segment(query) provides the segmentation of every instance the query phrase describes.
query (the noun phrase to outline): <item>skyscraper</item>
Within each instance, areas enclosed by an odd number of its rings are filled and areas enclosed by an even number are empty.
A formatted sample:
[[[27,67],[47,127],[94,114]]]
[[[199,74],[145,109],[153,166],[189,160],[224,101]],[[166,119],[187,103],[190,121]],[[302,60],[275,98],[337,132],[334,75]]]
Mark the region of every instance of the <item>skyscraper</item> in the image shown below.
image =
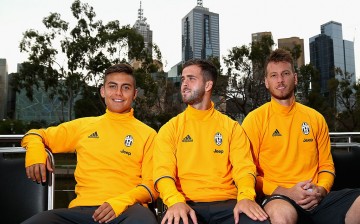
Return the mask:
[[[153,33],[151,29],[150,31],[150,26],[146,21],[146,17],[143,16],[143,11],[142,7],[141,2],[140,0],[140,7],[138,10],[138,18],[135,23],[133,27],[137,32],[143,36],[145,48],[152,57],[152,53]]]
[[[310,62],[320,73],[320,84],[321,92],[325,95],[323,96],[328,96],[329,92],[327,84],[329,79],[336,78],[334,69],[339,68],[345,73],[353,74],[351,81],[354,83],[356,79],[355,68],[354,43],[350,41],[343,40],[342,29],[342,23],[331,21],[322,25],[321,26],[321,34],[314,36],[309,39],[310,49]]]
[[[6,59],[0,59],[0,119],[4,119],[6,118],[7,110],[7,104],[8,86],[8,69]]]
[[[210,12],[208,8],[203,7],[202,0],[197,0],[197,6],[190,11],[182,20],[182,61],[184,62],[189,59],[195,58],[202,59],[206,59],[210,57],[215,57],[220,58],[219,18],[219,15],[216,13]]]
[[[299,38],[300,37],[292,37],[288,38],[284,38],[278,39],[278,48],[282,48],[287,49],[293,51],[298,50],[302,51],[297,53],[299,53],[299,58],[297,58],[294,62],[296,67],[299,68],[304,65],[305,65],[304,52],[304,40]]]

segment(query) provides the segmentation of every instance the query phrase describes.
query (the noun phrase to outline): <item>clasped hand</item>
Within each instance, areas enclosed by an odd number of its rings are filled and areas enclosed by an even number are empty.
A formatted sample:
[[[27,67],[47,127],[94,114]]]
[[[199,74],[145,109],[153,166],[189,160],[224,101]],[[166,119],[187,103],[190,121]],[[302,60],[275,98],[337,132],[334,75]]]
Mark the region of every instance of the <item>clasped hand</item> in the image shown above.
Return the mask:
[[[311,210],[317,206],[321,201],[326,194],[326,190],[322,187],[320,187],[312,183],[311,180],[306,180],[308,181],[300,182],[293,187],[289,189],[290,191],[289,197],[305,210]]]

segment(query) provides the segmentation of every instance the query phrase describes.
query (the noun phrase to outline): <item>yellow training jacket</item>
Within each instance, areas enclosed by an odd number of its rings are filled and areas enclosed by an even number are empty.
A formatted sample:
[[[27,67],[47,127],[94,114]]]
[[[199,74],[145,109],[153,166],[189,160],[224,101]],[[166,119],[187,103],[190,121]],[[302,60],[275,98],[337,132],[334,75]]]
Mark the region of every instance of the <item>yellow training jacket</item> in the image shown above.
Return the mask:
[[[311,179],[313,183],[323,187],[329,192],[334,180],[335,171],[330,149],[330,143],[328,127],[322,115],[313,109],[296,102],[292,105],[288,107],[281,105],[272,99],[271,102],[267,103],[250,113],[243,121],[242,126],[250,140],[252,147],[255,162],[257,166],[258,175],[257,182],[265,195],[271,195],[278,186],[288,188],[292,187],[299,182]]]
[[[45,147],[49,148],[53,153],[72,153],[76,152],[77,158],[77,163],[74,175],[76,180],[75,192],[77,196],[70,204],[69,207],[81,206],[97,206],[107,202],[111,205],[117,215],[121,214],[127,207],[137,202],[143,203],[147,203],[156,198],[157,194],[154,190],[152,178],[153,168],[152,158],[153,150],[153,141],[156,135],[155,130],[136,119],[133,115],[133,108],[129,113],[123,114],[114,113],[107,110],[105,114],[98,117],[90,117],[82,118],[67,122],[55,127],[50,127],[46,129],[31,130],[27,132],[22,141],[22,146],[26,148],[26,167],[38,163],[45,163],[46,159]]]
[[[214,103],[209,110],[197,110],[190,106],[182,113],[173,118],[162,127],[158,133],[155,141],[154,156],[154,178],[156,187],[160,193],[160,197],[167,206],[171,206],[176,203],[188,201],[203,202],[219,201],[231,199],[235,199],[240,200],[244,198],[254,200],[255,196],[254,183],[255,185],[255,173],[256,169],[252,159],[249,142],[239,123],[222,114],[218,111],[214,109]]]

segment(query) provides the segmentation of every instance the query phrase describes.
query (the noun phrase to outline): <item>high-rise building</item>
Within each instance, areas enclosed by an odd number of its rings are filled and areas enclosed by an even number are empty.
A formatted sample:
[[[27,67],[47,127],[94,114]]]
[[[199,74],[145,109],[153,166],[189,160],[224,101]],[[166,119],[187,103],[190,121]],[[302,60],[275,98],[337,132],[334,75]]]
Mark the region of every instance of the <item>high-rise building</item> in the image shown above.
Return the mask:
[[[201,59],[206,59],[210,57],[216,57],[220,59],[220,49],[219,26],[219,15],[216,13],[210,12],[208,8],[203,7],[202,0],[197,0],[197,6],[190,11],[182,20],[182,61],[184,62],[190,59],[196,58]]]
[[[284,38],[278,39],[278,48],[280,48],[287,49],[291,51],[295,51],[299,50],[301,52],[296,52],[299,53],[297,60],[294,61],[295,67],[299,68],[304,65],[305,65],[304,50],[304,40],[299,38],[300,37],[291,37],[289,38]]]
[[[143,16],[143,11],[141,3],[141,0],[140,3],[140,7],[138,10],[138,18],[135,23],[133,27],[137,32],[143,36],[145,48],[152,57],[152,49],[153,37],[153,33],[151,29],[150,31],[150,26],[146,21],[146,17]]]
[[[6,118],[7,110],[7,105],[8,87],[8,68],[7,64],[6,59],[0,59],[0,118],[1,120]]]
[[[345,73],[353,74],[351,81],[354,83],[356,79],[355,68],[354,43],[350,41],[343,40],[342,29],[342,24],[338,22],[331,21],[322,25],[321,26],[321,34],[314,36],[309,39],[310,49],[310,62],[320,73],[320,84],[321,92],[325,95],[323,96],[328,96],[329,92],[327,83],[329,79],[336,78],[334,69],[339,68]]]
[[[256,32],[258,33],[254,33],[250,34],[252,35],[252,42],[260,42],[262,38],[262,37],[266,36],[270,36],[271,38],[272,39],[273,39],[272,34],[271,32]]]

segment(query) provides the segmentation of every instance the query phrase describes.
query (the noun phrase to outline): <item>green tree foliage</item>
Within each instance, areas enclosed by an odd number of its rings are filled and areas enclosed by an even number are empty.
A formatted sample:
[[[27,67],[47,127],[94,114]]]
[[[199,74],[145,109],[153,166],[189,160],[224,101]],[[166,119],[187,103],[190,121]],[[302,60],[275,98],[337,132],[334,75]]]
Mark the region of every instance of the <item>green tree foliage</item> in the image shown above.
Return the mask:
[[[346,72],[344,72],[339,68],[335,68],[336,79],[331,80],[331,85],[329,84],[332,94],[335,100],[334,115],[337,123],[336,127],[336,131],[353,131],[360,130],[360,103],[359,99],[360,91],[360,79],[355,84],[351,81],[354,74],[350,74]]]
[[[180,92],[179,83],[169,80],[164,72],[157,72],[149,73],[143,69],[137,69],[135,72],[137,83],[138,90],[138,95],[134,103],[135,115],[137,118],[146,123],[152,127],[157,130],[171,118],[181,112],[181,98],[177,98]]]
[[[24,89],[29,99],[32,99],[34,88],[43,88],[50,97],[58,97],[67,107],[69,111],[69,116],[60,118],[60,121],[70,120],[72,116],[72,106],[76,97],[86,88],[93,85],[97,88],[101,83],[103,71],[112,64],[126,61],[129,59],[137,59],[142,60],[148,57],[144,49],[143,37],[128,25],[126,26],[120,26],[119,20],[111,21],[105,24],[100,20],[95,20],[96,15],[93,8],[87,4],[83,4],[79,0],[75,0],[70,7],[76,24],[71,28],[69,22],[62,20],[60,14],[56,13],[52,13],[43,19],[43,23],[46,29],[44,33],[31,29],[26,31],[20,44],[20,51],[28,53],[28,61],[23,63],[21,71],[14,77],[13,86],[18,91]]]
[[[332,129],[335,125],[333,117],[334,112],[329,103],[329,100],[321,94],[320,81],[320,74],[318,70],[314,68],[312,64],[308,64],[300,67],[297,72],[298,76],[298,84],[296,88],[297,89],[296,93],[296,97],[298,101],[316,110],[322,114],[326,120],[330,129]]]
[[[232,117],[236,119],[240,119],[247,115],[251,111],[269,100],[269,96],[265,87],[264,80],[264,63],[269,54],[274,43],[271,36],[263,36],[259,42],[254,42],[249,46],[244,45],[240,47],[233,47],[229,52],[227,56],[223,58],[225,64],[227,68],[226,73],[228,84],[227,90],[223,96],[226,100],[227,104],[227,113]]]
[[[97,116],[102,115],[105,111],[104,105],[105,103],[103,99],[98,93],[100,92],[100,88],[92,86],[89,86],[83,90],[83,96],[81,99],[77,100],[74,106],[75,117],[77,118],[84,117],[93,116]]]

